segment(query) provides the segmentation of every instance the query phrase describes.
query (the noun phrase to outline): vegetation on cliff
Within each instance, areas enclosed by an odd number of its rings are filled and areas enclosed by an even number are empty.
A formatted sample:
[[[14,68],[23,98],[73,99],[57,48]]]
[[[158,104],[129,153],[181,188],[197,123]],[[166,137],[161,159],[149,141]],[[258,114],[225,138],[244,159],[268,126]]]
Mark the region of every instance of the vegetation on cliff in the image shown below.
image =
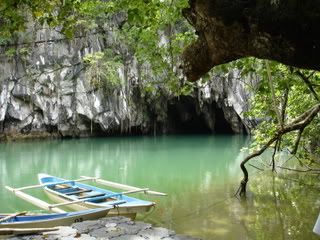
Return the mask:
[[[41,24],[46,24],[50,27],[56,27],[69,38],[88,32],[110,19],[118,18],[116,26],[110,26],[119,40],[125,43],[141,65],[140,75],[151,70],[154,80],[141,83],[144,87],[144,93],[151,96],[157,94],[157,86],[162,84],[167,91],[180,95],[188,95],[194,86],[186,81],[177,65],[181,60],[181,55],[185,47],[195,39],[194,32],[182,17],[182,10],[188,7],[187,0],[165,0],[161,1],[131,0],[112,0],[108,1],[92,0],[83,1],[77,0],[33,1],[5,0],[0,5],[1,18],[0,43],[4,46],[14,44],[15,35],[26,29],[27,18],[34,18]],[[257,5],[238,1],[232,5],[230,1],[190,1],[190,8],[183,12],[189,22],[194,25],[199,38],[184,51],[184,71],[189,79],[195,80],[206,73],[214,66],[247,56],[253,56],[277,60],[296,66],[314,69],[319,69],[319,35],[317,25],[313,25],[319,18],[319,4],[303,4],[301,9],[298,1],[262,1]],[[255,75],[259,79],[258,84],[247,90],[255,92],[252,102],[252,109],[247,115],[262,120],[255,131],[252,152],[241,164],[244,175],[240,190],[241,194],[245,194],[248,174],[245,164],[253,157],[259,155],[268,148],[272,147],[274,151],[270,166],[275,171],[278,166],[275,157],[278,150],[286,150],[296,156],[301,166],[297,171],[310,172],[319,172],[319,133],[320,121],[319,116],[320,108],[319,91],[319,72],[303,70],[270,61],[245,58],[213,70],[224,72],[232,68],[238,68],[244,77]],[[112,52],[112,60],[107,52],[84,59],[91,72],[92,84],[98,84],[102,78],[112,80],[108,83],[112,88],[117,86],[117,77],[112,73],[121,62],[126,60],[124,55]],[[274,30],[275,18],[280,10],[285,12],[278,19],[280,30]],[[288,21],[294,19],[297,27],[292,27],[286,32]],[[262,10],[268,10],[265,18],[260,14]],[[302,38],[300,33],[306,33],[306,37]],[[298,14],[302,11],[305,19]]]

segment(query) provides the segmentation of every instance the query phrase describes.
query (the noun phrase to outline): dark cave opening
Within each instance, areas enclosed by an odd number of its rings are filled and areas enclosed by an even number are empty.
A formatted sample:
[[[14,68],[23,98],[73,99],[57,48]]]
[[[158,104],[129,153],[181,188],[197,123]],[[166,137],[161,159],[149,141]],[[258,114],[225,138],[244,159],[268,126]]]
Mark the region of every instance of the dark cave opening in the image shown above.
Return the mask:
[[[177,99],[168,104],[168,133],[187,134],[195,134],[200,133],[198,134],[212,133],[212,130],[208,126],[204,118],[203,114],[199,114],[196,107],[195,100],[190,97],[184,96]]]
[[[216,105],[216,103],[212,103],[206,106],[207,112],[199,110],[199,104],[195,98],[187,96],[182,96],[171,101],[168,105],[168,114],[167,133],[182,134],[210,134],[214,133],[219,134],[233,134],[232,128],[224,116],[223,110]]]
[[[223,110],[220,108],[214,103],[212,103],[216,105],[212,106],[210,107],[212,107],[214,112],[215,112],[215,119],[214,132],[217,134],[234,134],[234,132],[231,127],[230,124],[225,118]]]

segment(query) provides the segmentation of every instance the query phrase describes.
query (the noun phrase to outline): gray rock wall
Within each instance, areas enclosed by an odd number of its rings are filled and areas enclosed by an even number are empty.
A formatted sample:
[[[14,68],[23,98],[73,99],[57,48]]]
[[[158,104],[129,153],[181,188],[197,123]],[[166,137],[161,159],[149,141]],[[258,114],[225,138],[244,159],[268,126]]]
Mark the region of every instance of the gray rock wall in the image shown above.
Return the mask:
[[[1,47],[0,52],[0,133],[1,137],[57,137],[101,135],[129,133],[156,133],[175,132],[174,125],[174,119],[168,115],[168,104],[174,105],[180,100],[176,98],[159,98],[157,105],[161,106],[156,108],[146,101],[139,93],[139,83],[138,64],[125,47],[118,44],[118,51],[126,58],[124,66],[118,69],[121,80],[121,88],[107,92],[101,88],[94,87],[86,77],[86,69],[82,59],[88,54],[102,51],[116,42],[114,34],[106,27],[101,30],[80,36],[76,36],[73,40],[68,40],[56,30],[31,25],[28,32],[23,34],[16,43],[11,46]],[[196,115],[202,115],[203,123],[210,131],[215,132],[215,125],[216,117],[214,108],[222,110],[223,114],[220,118],[228,124],[235,133],[241,133],[249,129],[247,124],[242,114],[247,107],[247,100],[248,96],[243,85],[231,74],[227,77],[216,77],[204,85],[199,85],[192,97],[192,104]],[[191,118],[182,116],[182,121],[187,121]],[[188,111],[178,113],[187,117]]]

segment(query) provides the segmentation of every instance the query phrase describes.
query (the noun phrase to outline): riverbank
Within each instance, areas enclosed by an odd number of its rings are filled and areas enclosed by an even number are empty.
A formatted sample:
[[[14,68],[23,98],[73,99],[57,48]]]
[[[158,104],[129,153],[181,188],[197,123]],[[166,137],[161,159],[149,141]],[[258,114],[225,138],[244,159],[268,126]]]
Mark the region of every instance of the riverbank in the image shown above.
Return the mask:
[[[58,231],[42,233],[41,234],[22,236],[10,237],[7,239],[16,240],[31,240],[35,239],[40,240],[99,240],[101,239],[124,240],[141,240],[150,239],[155,240],[159,239],[168,240],[199,240],[195,238],[178,234],[171,230],[165,228],[152,226],[151,224],[138,221],[132,221],[131,219],[123,217],[109,217],[97,220],[80,222],[74,224],[69,227],[60,227]]]

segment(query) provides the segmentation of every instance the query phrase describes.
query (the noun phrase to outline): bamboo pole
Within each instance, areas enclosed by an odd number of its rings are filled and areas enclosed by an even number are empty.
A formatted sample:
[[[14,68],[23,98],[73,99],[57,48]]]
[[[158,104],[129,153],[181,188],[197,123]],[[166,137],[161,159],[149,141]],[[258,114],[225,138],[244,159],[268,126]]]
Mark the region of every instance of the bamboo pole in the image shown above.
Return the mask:
[[[89,180],[91,180],[100,184],[111,187],[121,189],[130,191],[134,191],[136,190],[138,191],[143,189],[141,188],[140,188],[123,184],[118,183],[105,180],[102,179],[97,177],[92,177],[82,176],[80,177]],[[146,191],[142,191],[146,194],[160,196],[168,196],[166,195],[168,194],[159,192],[147,190]]]
[[[49,206],[51,208],[63,206],[71,205],[84,202],[90,200],[90,196],[89,196],[86,198],[77,200],[63,203],[53,204]],[[101,198],[103,198],[102,197],[106,199],[109,198],[119,195],[130,194],[140,192],[144,192],[148,190],[148,188],[146,188],[144,189],[134,190],[118,193],[111,194],[103,196],[98,197]],[[112,202],[109,204],[112,205]]]
[[[66,212],[61,209],[57,208],[53,207],[53,209],[50,204],[42,200],[25,193],[19,190],[17,190],[8,186],[5,187],[5,188],[10,191],[12,192],[18,197],[28,202],[45,210],[46,210],[58,213],[64,213]]]
[[[80,178],[82,179],[71,180],[67,180],[59,182],[54,183],[42,184],[33,185],[17,188],[13,189],[16,191],[19,191],[38,188],[44,187],[57,185],[62,184],[66,184],[75,182],[79,182],[93,180],[95,179],[91,178],[93,179],[86,178],[88,179]]]
[[[12,214],[9,215],[5,217],[0,219],[0,223],[3,222],[7,221],[8,220],[17,216],[24,215],[28,212],[26,211],[22,211],[24,212],[19,212]]]

